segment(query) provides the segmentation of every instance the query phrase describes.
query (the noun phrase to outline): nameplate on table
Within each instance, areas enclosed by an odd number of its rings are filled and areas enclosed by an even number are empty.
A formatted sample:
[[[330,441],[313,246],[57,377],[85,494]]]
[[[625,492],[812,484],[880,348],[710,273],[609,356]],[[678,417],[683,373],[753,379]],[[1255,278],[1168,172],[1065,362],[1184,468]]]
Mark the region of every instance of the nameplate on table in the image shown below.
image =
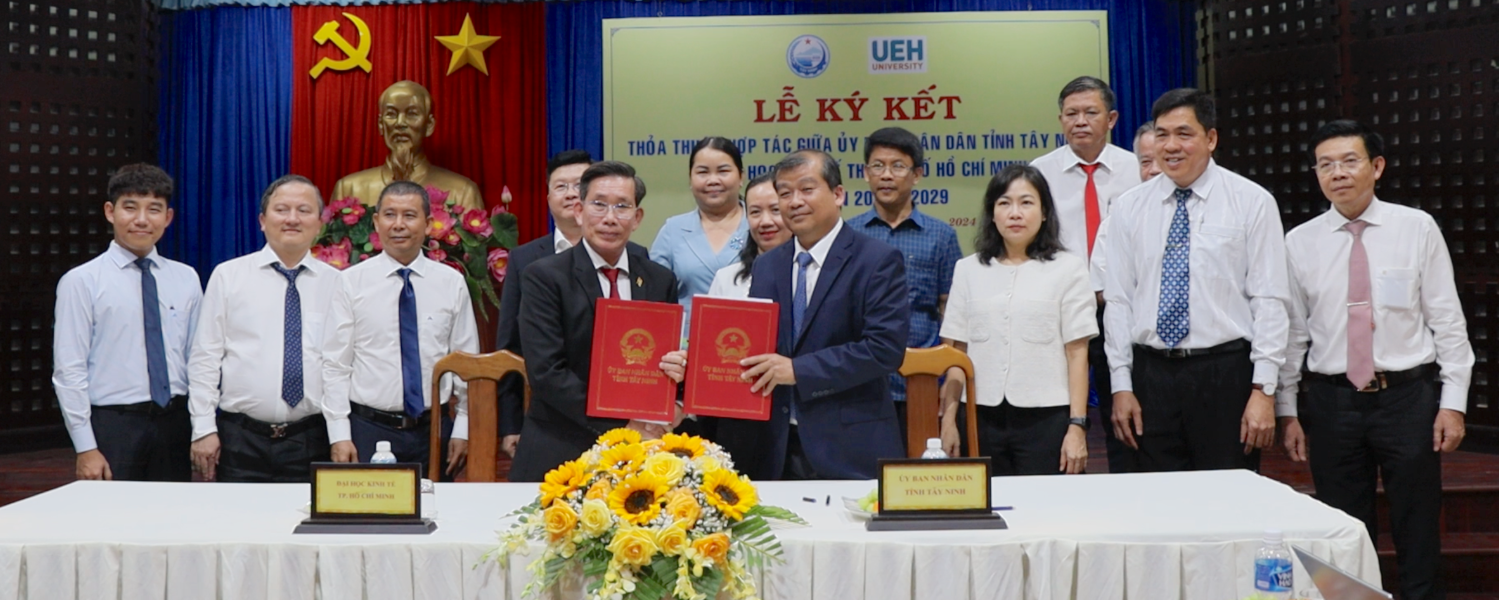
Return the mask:
[[[991,510],[990,462],[988,458],[952,458],[948,459],[880,459],[879,492],[879,509],[866,527],[872,531],[895,530],[962,529],[1006,529],[1005,521]]]
[[[371,464],[318,462],[312,464],[311,507],[310,516],[297,527],[294,533],[431,533],[437,525],[430,520],[421,518],[421,463]]]

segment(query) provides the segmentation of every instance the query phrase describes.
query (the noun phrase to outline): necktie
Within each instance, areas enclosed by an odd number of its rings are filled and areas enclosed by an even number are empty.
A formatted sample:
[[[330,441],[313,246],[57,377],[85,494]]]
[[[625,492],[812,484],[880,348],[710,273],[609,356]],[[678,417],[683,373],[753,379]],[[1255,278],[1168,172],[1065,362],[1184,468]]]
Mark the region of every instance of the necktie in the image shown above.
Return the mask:
[[[142,304],[144,319],[144,333],[150,398],[155,404],[164,407],[169,403],[171,395],[168,369],[163,336],[157,284],[151,270],[154,261],[144,257],[134,261],[141,273]]]
[[[1367,255],[1361,240],[1361,235],[1369,223],[1356,219],[1343,226],[1353,235],[1349,261],[1347,344],[1347,378],[1357,388],[1362,389],[1369,385],[1375,375],[1372,334],[1373,329],[1371,300],[1370,274]]]
[[[1189,273],[1190,229],[1186,205],[1192,194],[1189,189],[1178,189],[1175,193],[1176,209],[1169,229],[1163,261],[1163,272],[1158,310],[1157,333],[1168,348],[1173,348],[1187,335],[1189,327],[1188,303],[1190,286]]]
[[[418,321],[415,292],[410,279],[412,272],[411,268],[402,268],[397,271],[404,281],[398,301],[403,399],[404,410],[408,416],[414,419],[419,418],[424,411],[425,405],[422,389],[422,370],[419,347]]]
[[[620,269],[608,267],[602,267],[598,270],[608,279],[609,285],[609,293],[608,297],[611,299],[620,299],[617,282]]]
[[[301,312],[299,291],[296,286],[296,279],[306,266],[289,269],[273,262],[272,267],[288,280],[284,304],[283,376],[281,398],[291,407],[295,408],[304,397],[304,388],[302,354]]]
[[[1097,232],[1101,219],[1097,191],[1094,178],[1094,174],[1100,165],[1096,164],[1079,164],[1080,168],[1086,173],[1087,177],[1084,197],[1088,256],[1091,257]]]
[[[796,261],[799,267],[792,305],[794,328],[796,336],[800,336],[803,328],[805,313],[809,299],[807,287],[808,267],[813,261],[813,257],[808,252],[803,252],[796,255]]]

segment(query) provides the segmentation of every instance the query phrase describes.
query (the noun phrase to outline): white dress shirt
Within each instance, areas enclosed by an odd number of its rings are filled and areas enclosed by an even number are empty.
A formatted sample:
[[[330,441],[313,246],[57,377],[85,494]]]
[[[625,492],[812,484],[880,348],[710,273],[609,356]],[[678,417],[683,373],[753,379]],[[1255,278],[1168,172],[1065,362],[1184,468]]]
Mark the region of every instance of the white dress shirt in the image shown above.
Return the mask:
[[[301,309],[303,398],[294,409],[282,399],[284,360],[285,302],[288,280],[271,265],[286,267],[268,245],[257,252],[222,263],[215,268],[205,291],[188,368],[193,441],[217,432],[215,408],[270,423],[297,422],[322,411],[322,362],[320,352],[325,314],[337,286],[339,270],[306,254],[297,265],[304,268],[295,279]]]
[[[1254,384],[1273,385],[1284,359],[1288,320],[1285,305],[1289,298],[1282,227],[1274,197],[1260,186],[1210,161],[1208,168],[1190,187],[1192,195],[1187,204],[1190,233],[1189,264],[1189,332],[1176,347],[1191,349],[1208,348],[1242,338],[1250,341]],[[1105,335],[1113,391],[1132,391],[1133,344],[1166,348],[1156,331],[1166,239],[1175,210],[1175,182],[1161,175],[1127,192],[1115,203],[1110,218],[1107,247]]]
[[[815,293],[817,283],[821,268],[825,263],[826,257],[831,248],[832,243],[840,233],[844,226],[843,220],[839,219],[832,230],[817,242],[809,249],[802,246],[799,239],[793,237],[796,251],[791,262],[791,272],[792,276],[790,281],[794,295],[801,266],[797,264],[796,255],[807,253],[811,255],[813,259],[807,268],[806,292],[809,305]]]
[[[606,261],[584,240],[580,240],[591,260],[601,287],[602,298],[609,298],[611,285],[607,277],[599,269],[612,267],[620,269],[615,284],[620,300],[632,300],[632,294],[630,282],[629,255],[627,250],[621,252],[617,265],[611,265]]]
[[[573,248],[573,243],[568,240],[563,234],[560,228],[558,229],[554,229],[553,240],[554,253],[559,254]]]
[[[716,272],[709,291],[709,296],[724,298],[741,299],[748,299],[752,276],[748,274],[741,280],[736,277],[743,267],[738,261],[720,269]]]
[[[1005,265],[997,258],[984,266],[976,253],[957,262],[941,329],[941,337],[965,343],[975,369],[975,381],[979,405],[998,406],[1005,401],[1016,407],[1049,407],[1070,405],[1069,384],[1065,343],[1097,336],[1096,300],[1088,280],[1087,265],[1076,255],[1059,251],[1051,261],[1029,260],[1018,265]]]
[[[349,418],[350,401],[388,412],[404,412],[398,301],[404,283],[397,271],[406,266],[382,253],[345,270],[340,276],[324,325],[323,355],[324,397],[323,413],[328,422],[330,443],[350,440]],[[409,265],[419,321],[419,344],[424,402],[431,407],[432,369],[437,361],[455,351],[478,353],[479,347],[474,313],[465,279],[457,270],[420,255]],[[439,395],[445,399],[456,393],[460,402],[451,437],[467,440],[467,384],[455,378],[445,378]]]
[[[1088,249],[1085,197],[1088,176],[1081,166],[1085,164],[1100,164],[1093,176],[1098,197],[1100,224],[1098,235],[1103,236],[1102,222],[1109,216],[1113,202],[1126,191],[1140,184],[1138,161],[1134,154],[1112,144],[1108,144],[1093,163],[1084,162],[1069,145],[1064,145],[1032,161],[1031,165],[1042,173],[1046,180],[1055,204],[1061,242],[1066,250],[1087,260]],[[1095,239],[1094,256],[1098,255],[1098,247]]]
[[[1374,199],[1358,218],[1369,224],[1361,236],[1369,263],[1374,325],[1373,340],[1375,371],[1402,371],[1435,361],[1441,370],[1441,407],[1465,413],[1474,357],[1455,282],[1453,267],[1443,236],[1432,216],[1420,210]],[[1303,356],[1310,372],[1342,376],[1347,370],[1348,268],[1353,236],[1342,228],[1350,221],[1335,210],[1330,210],[1290,231],[1286,239],[1290,278],[1290,333],[1276,406],[1277,416],[1297,416],[1296,398]]]
[[[55,311],[53,384],[75,451],[80,453],[97,448],[91,425],[91,407],[133,404],[151,401],[146,353],[140,269],[133,263],[140,257],[112,241],[104,253],[66,273],[58,283]],[[157,285],[160,317],[171,392],[174,396],[188,394],[187,360],[202,293],[199,276],[190,266],[161,257],[153,248],[147,257],[154,263],[152,273]]]

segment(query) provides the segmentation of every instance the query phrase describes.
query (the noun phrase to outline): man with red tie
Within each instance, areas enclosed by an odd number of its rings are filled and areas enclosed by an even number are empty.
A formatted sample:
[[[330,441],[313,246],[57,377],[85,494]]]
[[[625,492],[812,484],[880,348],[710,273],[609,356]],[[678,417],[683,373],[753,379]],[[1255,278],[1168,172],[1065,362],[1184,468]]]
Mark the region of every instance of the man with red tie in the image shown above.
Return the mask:
[[[1385,167],[1382,138],[1365,125],[1347,119],[1324,124],[1312,140],[1316,176],[1333,209],[1292,230],[1286,237],[1290,290],[1288,343],[1276,408],[1286,449],[1294,461],[1309,461],[1318,499],[1364,521],[1372,539],[1377,537],[1375,499],[1376,479],[1382,480],[1389,505],[1403,599],[1426,600],[1445,598],[1440,582],[1441,453],[1456,450],[1465,434],[1464,416],[1474,357],[1455,283],[1453,267],[1441,230],[1429,213],[1375,198],[1375,185]]]
[[[1107,83],[1090,76],[1081,76],[1065,85],[1059,96],[1059,120],[1068,143],[1032,161],[1032,166],[1042,173],[1051,189],[1056,207],[1060,236],[1065,250],[1088,260],[1094,257],[1102,261],[1102,252],[1094,254],[1096,238],[1114,200],[1127,190],[1141,183],[1138,163],[1135,155],[1109,142],[1109,135],[1117,122],[1118,113],[1115,109],[1115,95]],[[1102,278],[1094,278],[1095,292],[1100,293],[1098,308],[1099,335],[1090,341],[1089,354],[1094,388],[1097,392],[1100,414],[1107,416],[1112,412],[1109,371],[1104,351]],[[1117,443],[1109,445],[1109,472],[1123,472],[1133,470],[1134,461],[1127,448]]]

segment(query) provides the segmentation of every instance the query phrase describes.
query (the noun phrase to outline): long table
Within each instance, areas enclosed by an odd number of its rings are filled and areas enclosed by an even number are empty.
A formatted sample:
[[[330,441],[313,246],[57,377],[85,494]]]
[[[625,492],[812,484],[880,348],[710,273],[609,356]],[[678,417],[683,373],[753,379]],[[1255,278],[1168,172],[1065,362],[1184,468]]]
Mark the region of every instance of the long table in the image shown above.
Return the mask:
[[[761,575],[761,595],[768,600],[1055,599],[1239,600],[1253,593],[1252,562],[1265,529],[1282,529],[1288,542],[1305,548],[1367,581],[1380,582],[1376,553],[1362,523],[1281,484],[1246,471],[995,478],[992,483],[994,504],[1007,506],[1008,530],[871,533],[840,505],[840,497],[859,497],[874,486],[868,481],[767,482],[758,484],[763,502],[794,509],[811,525],[779,528],[787,560]],[[509,524],[500,517],[535,498],[536,487],[528,484],[439,484],[436,492],[437,532],[422,536],[348,535],[292,535],[310,494],[306,485],[189,483],[77,482],[0,509],[0,600],[269,599],[288,600],[520,599],[529,556],[517,556],[506,569],[481,558],[495,546],[496,532]],[[1297,589],[1311,589],[1301,565],[1296,565]]]

